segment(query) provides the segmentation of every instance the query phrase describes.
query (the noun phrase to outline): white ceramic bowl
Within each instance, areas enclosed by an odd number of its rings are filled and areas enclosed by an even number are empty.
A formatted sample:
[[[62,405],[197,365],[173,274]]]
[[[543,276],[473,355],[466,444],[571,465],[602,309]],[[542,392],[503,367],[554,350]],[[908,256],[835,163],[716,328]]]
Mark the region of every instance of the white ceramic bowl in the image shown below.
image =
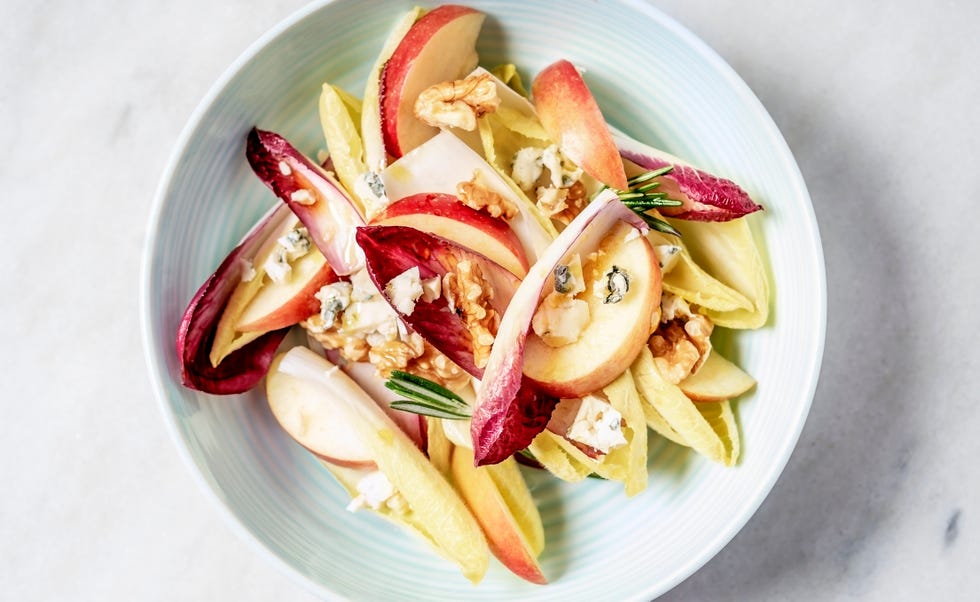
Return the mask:
[[[156,197],[144,259],[141,307],[145,347],[153,384],[176,443],[203,487],[238,531],[281,568],[321,596],[357,599],[495,600],[508,599],[650,600],[686,578],[719,551],[754,513],[779,476],[800,434],[816,385],[824,336],[826,295],[822,254],[814,216],[802,178],[787,145],[761,104],[730,67],[694,35],[647,4],[636,1],[561,3],[525,0],[471,2],[489,14],[480,39],[481,63],[517,62],[526,78],[560,57],[580,65],[609,122],[636,137],[740,182],[768,211],[757,223],[775,291],[771,323],[762,330],[732,337],[732,351],[760,385],[736,406],[744,444],[743,461],[734,470],[715,465],[656,437],[650,447],[650,485],[644,494],[626,500],[619,485],[592,480],[571,487],[531,470],[528,475],[545,523],[547,542],[541,565],[552,582],[544,587],[525,584],[494,562],[484,582],[475,588],[421,542],[368,513],[346,513],[346,496],[316,462],[278,429],[259,392],[219,399],[180,387],[173,340],[185,303],[254,221],[276,200],[250,171],[243,154],[245,134],[254,125],[279,132],[312,156],[322,144],[316,107],[320,84],[326,80],[359,94],[368,70],[391,26],[412,3],[340,0],[309,6],[268,32],[237,60],[204,99],[180,139]]]

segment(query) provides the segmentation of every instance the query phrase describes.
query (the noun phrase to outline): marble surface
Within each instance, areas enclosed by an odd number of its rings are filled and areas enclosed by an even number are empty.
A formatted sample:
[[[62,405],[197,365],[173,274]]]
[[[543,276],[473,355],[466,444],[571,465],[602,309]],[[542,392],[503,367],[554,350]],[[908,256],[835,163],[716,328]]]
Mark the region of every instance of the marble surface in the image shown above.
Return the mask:
[[[890,3],[657,0],[655,4],[693,30],[732,64],[766,105],[799,161],[813,199],[825,246],[829,294],[826,356],[812,414],[785,472],[755,517],[719,555],[662,599],[669,600],[969,600],[980,590],[980,483],[974,463],[980,455],[980,363],[977,352],[980,237],[975,236],[980,169],[976,24],[980,22],[980,4],[974,2]],[[1,184],[0,234],[9,247],[0,265],[5,336],[0,346],[5,414],[0,441],[0,590],[8,600],[311,600],[313,596],[272,567],[233,534],[191,479],[166,432],[146,375],[139,333],[137,299],[140,257],[152,196],[173,144],[196,104],[219,74],[253,39],[304,3],[300,0],[274,0],[246,5],[228,0],[75,3],[58,0],[45,3],[3,3],[0,45]]]

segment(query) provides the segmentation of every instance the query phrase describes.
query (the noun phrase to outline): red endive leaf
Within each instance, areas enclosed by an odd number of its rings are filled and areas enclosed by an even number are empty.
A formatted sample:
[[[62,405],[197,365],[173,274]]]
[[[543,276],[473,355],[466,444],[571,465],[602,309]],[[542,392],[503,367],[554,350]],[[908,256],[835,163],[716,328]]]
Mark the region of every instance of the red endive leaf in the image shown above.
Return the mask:
[[[283,220],[291,217],[289,209],[283,205],[279,205],[262,219],[228,255],[213,274],[203,283],[186,308],[179,325],[176,340],[176,348],[182,383],[190,388],[213,394],[235,394],[249,390],[264,376],[274,356],[275,351],[289,329],[285,328],[267,333],[230,354],[216,367],[212,366],[209,356],[218,323],[230,296],[241,281],[244,260],[250,261],[269,233],[276,230]]]
[[[683,202],[682,206],[659,208],[664,216],[692,221],[728,221],[763,209],[740,187],[730,180],[713,175],[696,168],[674,156],[621,135],[613,136],[622,157],[647,170],[654,170],[669,166],[673,168],[670,173],[659,177],[660,186],[657,191],[666,193],[669,198]]]
[[[344,277],[361,268],[362,260],[353,241],[354,230],[365,223],[363,217],[341,185],[325,170],[298,151],[283,137],[274,133],[253,128],[247,138],[246,156],[256,175],[287,205],[306,227],[312,239],[336,274]]]
[[[405,226],[366,226],[357,229],[356,240],[364,254],[367,270],[378,289],[383,292],[388,282],[408,269],[418,266],[421,280],[425,280],[436,276],[441,277],[454,270],[457,263],[464,260],[474,261],[479,265],[494,291],[491,304],[501,315],[509,303],[512,292],[517,288],[518,282],[513,274],[484,256],[435,235]],[[468,373],[479,378],[484,370],[475,365],[471,337],[464,318],[450,310],[445,296],[441,295],[432,302],[419,298],[411,315],[398,314],[408,325],[433,346]]]

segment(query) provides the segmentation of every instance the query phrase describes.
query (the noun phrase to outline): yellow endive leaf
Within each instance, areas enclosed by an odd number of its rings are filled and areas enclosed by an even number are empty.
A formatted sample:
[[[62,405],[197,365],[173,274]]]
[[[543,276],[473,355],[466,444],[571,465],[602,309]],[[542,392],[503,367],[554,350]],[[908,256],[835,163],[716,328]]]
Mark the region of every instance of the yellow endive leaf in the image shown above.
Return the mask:
[[[633,376],[642,395],[657,411],[674,431],[692,448],[699,453],[716,462],[725,463],[728,456],[723,441],[690,399],[675,385],[666,380],[660,373],[648,348],[643,348],[631,368]]]
[[[567,482],[577,482],[584,479],[593,472],[593,467],[572,456],[562,445],[562,442],[570,446],[577,453],[584,456],[581,452],[568,444],[565,439],[545,429],[533,439],[528,448],[538,462],[546,469],[556,477]]]
[[[678,387],[694,402],[710,402],[721,401],[735,398],[743,394],[753,387],[756,383],[755,379],[733,363],[722,356],[717,349],[713,349],[705,362],[698,371],[678,383]]]
[[[680,434],[676,432],[648,399],[643,391],[639,381],[635,375],[636,363],[631,370],[637,383],[641,401],[642,408],[647,426],[656,433],[675,443],[686,447],[690,447]]]
[[[429,460],[438,471],[448,478],[451,472],[451,468],[450,463],[453,444],[447,437],[442,425],[442,420],[438,418],[426,417],[426,424],[427,446],[426,450]]]
[[[624,435],[628,443],[624,446],[611,450],[600,463],[597,471],[602,477],[605,466],[617,463],[621,465],[622,479],[626,495],[633,496],[646,489],[648,477],[647,464],[647,433],[646,422],[639,395],[630,371],[626,371],[603,389],[610,403],[622,416],[626,424],[623,428]]]
[[[512,63],[507,63],[496,66],[490,72],[499,79],[506,85],[517,93],[524,97],[529,96],[523,85],[522,81],[516,66]]]
[[[672,219],[671,223],[682,235],[683,241],[692,259],[714,278],[742,295],[751,302],[752,307],[723,310],[705,309],[704,313],[717,325],[735,329],[758,328],[767,323],[769,308],[769,294],[768,281],[761,255],[753,237],[747,218],[741,218],[725,222],[698,222]]]
[[[358,178],[368,170],[363,158],[363,147],[359,132],[360,112],[360,101],[341,89],[325,83],[322,87],[319,103],[319,116],[323,133],[338,179],[359,204],[362,215],[366,203],[356,194],[355,185]]]
[[[708,422],[724,444],[725,448],[725,453],[722,463],[728,466],[732,466],[737,463],[740,452],[740,440],[737,425],[730,401],[726,400],[715,402],[699,403],[695,404],[697,409]]]

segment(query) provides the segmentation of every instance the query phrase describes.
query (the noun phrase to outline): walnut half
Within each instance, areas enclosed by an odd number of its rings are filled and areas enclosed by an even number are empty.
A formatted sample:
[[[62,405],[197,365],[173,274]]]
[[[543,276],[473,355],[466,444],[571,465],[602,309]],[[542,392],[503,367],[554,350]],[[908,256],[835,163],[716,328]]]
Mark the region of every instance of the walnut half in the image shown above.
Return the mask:
[[[486,114],[495,111],[500,103],[495,84],[490,73],[481,73],[458,80],[436,84],[422,91],[414,105],[415,116],[432,127],[454,127],[469,131],[476,130],[476,120]]]
[[[648,343],[658,369],[670,383],[676,384],[698,371],[707,359],[711,349],[710,336],[713,330],[713,323],[705,316],[692,311],[689,305],[681,298],[665,292],[661,307],[661,321]]]

